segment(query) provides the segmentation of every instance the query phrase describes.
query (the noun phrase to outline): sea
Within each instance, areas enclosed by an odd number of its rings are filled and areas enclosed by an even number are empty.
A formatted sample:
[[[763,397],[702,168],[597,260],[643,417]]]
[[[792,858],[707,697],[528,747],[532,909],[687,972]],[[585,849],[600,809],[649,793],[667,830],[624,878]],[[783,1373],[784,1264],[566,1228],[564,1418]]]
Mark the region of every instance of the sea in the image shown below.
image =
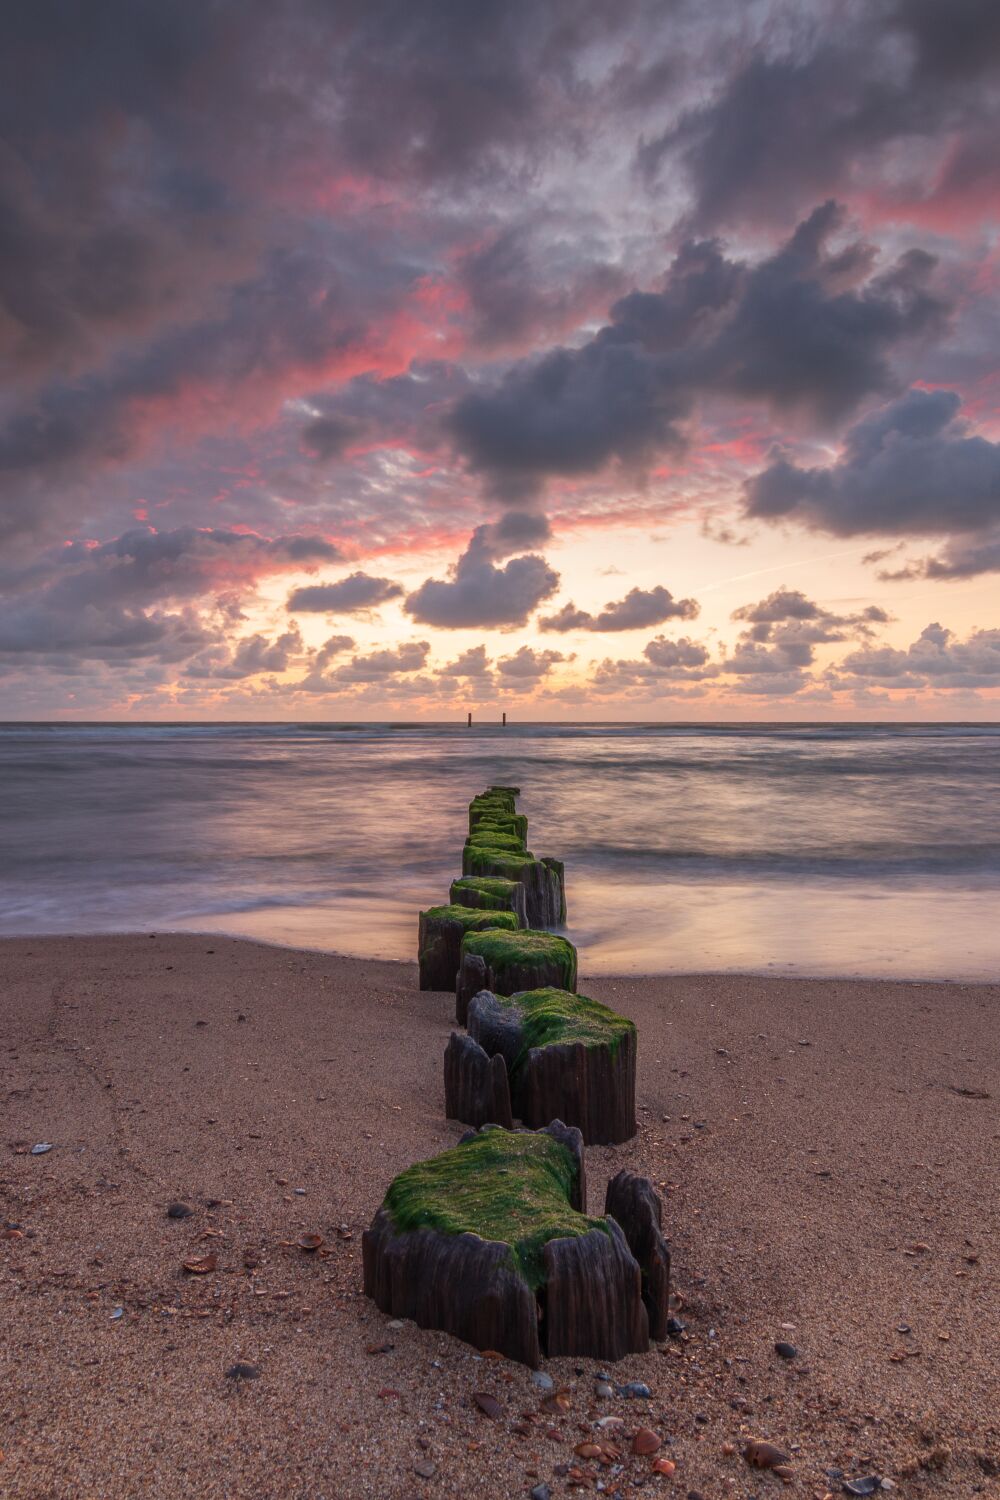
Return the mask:
[[[1000,725],[658,724],[432,725],[428,724],[9,724],[0,726],[0,935],[191,931],[236,934],[272,943],[388,959],[414,959],[418,909],[447,901],[450,881],[460,872],[468,800],[491,782],[519,785],[533,852],[563,858],[567,870],[568,936],[579,946],[583,974],[740,972],[975,981],[1000,976]]]

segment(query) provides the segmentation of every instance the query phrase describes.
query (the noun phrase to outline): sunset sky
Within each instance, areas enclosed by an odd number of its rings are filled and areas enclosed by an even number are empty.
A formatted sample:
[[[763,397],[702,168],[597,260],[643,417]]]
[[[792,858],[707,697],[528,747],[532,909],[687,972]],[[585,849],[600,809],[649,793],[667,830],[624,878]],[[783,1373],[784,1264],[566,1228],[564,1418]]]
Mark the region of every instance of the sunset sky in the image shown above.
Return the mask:
[[[656,0],[99,0],[38,0],[4,7],[0,50],[0,718],[412,719],[642,719],[996,718],[1000,701],[1000,7],[995,0]]]

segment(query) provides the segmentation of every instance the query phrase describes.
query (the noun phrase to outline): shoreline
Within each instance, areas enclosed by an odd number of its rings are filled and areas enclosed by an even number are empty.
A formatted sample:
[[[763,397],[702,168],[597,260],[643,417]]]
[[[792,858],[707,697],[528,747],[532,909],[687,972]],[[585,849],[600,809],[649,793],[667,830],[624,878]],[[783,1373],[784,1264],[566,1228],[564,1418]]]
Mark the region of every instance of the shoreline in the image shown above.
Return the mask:
[[[877,985],[913,985],[964,989],[996,986],[1000,981],[991,977],[953,979],[935,975],[897,976],[875,975],[862,972],[819,973],[774,965],[765,969],[741,968],[672,969],[591,974],[581,965],[580,977],[592,985],[676,980],[749,979],[801,981],[813,984],[859,983]],[[216,939],[285,952],[300,953],[346,961],[390,965],[401,969],[415,968],[414,960],[352,954],[342,950],[235,933],[224,929],[160,927],[153,935],[143,928],[108,931],[23,933],[0,934],[0,962],[4,945],[30,943],[124,941],[148,938],[175,938]],[[568,936],[570,929],[552,928],[553,932]]]
[[[547,1360],[542,1368],[570,1392],[571,1411],[543,1422],[528,1371],[407,1323],[394,1329],[361,1293],[360,1239],[395,1172],[457,1140],[462,1127],[443,1119],[441,1061],[455,1009],[450,995],[416,990],[416,967],[221,935],[183,934],[0,939],[2,1223],[22,1226],[0,1244],[5,1339],[0,1346],[0,1471],[12,1498],[279,1494],[307,1498],[521,1496],[543,1481],[562,1497],[581,1424],[607,1414],[669,1434],[676,1478],[656,1481],[634,1469],[607,1481],[607,1493],[745,1498],[780,1492],[775,1478],[750,1471],[738,1451],[754,1436],[791,1450],[801,1495],[841,1492],[826,1470],[890,1476],[904,1495],[1000,1495],[1000,1426],[995,1401],[1000,1112],[1000,984],[700,974],[586,979],[587,991],[639,1022],[638,1137],[622,1146],[587,1149],[590,1208],[602,1203],[605,1180],[624,1165],[652,1177],[662,1192],[686,1334],[613,1367],[614,1381],[646,1381],[651,1400],[595,1399],[593,1360]],[[502,1414],[493,1422],[471,1401],[473,1391],[494,1393]],[[214,1252],[216,1271],[185,1275],[183,1261]],[[298,1251],[300,1233],[322,1234],[321,1253]],[[255,1380],[226,1377],[239,1360],[260,1371]],[[173,1199],[194,1209],[182,1222],[165,1217]],[[777,1358],[775,1341],[794,1341],[796,1359]]]

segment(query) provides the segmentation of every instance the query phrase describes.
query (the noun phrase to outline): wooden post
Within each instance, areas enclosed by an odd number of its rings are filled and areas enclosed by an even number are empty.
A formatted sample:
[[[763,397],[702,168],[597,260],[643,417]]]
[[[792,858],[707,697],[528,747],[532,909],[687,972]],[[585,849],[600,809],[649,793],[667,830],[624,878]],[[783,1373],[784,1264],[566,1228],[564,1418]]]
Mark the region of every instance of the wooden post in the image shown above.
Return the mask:
[[[467,720],[467,727],[472,727],[472,714],[469,710]]]
[[[507,720],[506,712],[504,711],[502,715],[502,726],[506,726]]]

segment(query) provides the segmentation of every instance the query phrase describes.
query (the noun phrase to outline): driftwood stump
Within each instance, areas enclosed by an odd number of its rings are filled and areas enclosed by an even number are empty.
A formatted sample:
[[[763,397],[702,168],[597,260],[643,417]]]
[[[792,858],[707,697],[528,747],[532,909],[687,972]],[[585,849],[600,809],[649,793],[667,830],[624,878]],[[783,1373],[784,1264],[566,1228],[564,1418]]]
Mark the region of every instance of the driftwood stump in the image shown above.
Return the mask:
[[[517,915],[520,927],[528,927],[525,900],[525,888],[520,882],[494,877],[463,877],[452,882],[449,895],[450,903],[480,910],[499,911],[510,910]]]
[[[543,1132],[471,1131],[456,1148],[398,1178],[363,1238],[364,1289],[389,1316],[410,1317],[420,1326],[443,1329],[481,1348],[492,1348],[536,1368],[542,1354],[587,1356],[610,1361],[648,1348],[648,1317],[642,1296],[642,1272],[616,1220],[579,1220],[586,1199],[581,1134],[556,1121]],[[420,1169],[445,1164],[449,1173],[470,1146],[476,1154],[468,1159],[478,1202],[491,1169],[499,1172],[498,1182],[516,1205],[518,1164],[524,1161],[560,1163],[564,1209],[574,1225],[540,1243],[530,1276],[519,1244],[460,1229],[451,1232],[424,1224],[400,1230],[393,1215],[394,1189]],[[462,1222],[461,1186],[448,1221]],[[553,1144],[543,1148],[539,1137],[549,1137]],[[526,1138],[540,1145],[519,1148]]]
[[[446,1117],[476,1127],[492,1123],[509,1129],[513,1126],[508,1075],[503,1058],[490,1055],[469,1036],[453,1032],[445,1052],[444,1067]]]
[[[587,1144],[617,1144],[635,1136],[636,1032],[624,1036],[614,1052],[607,1045],[589,1046],[580,1043],[556,1044],[530,1049],[515,1074],[513,1092],[514,1113],[530,1128],[535,1128],[555,1116],[579,1127]]]
[[[462,940],[467,932],[499,928],[515,929],[520,924],[514,912],[486,911],[458,904],[427,909],[419,914],[418,941],[419,984],[421,990],[450,990],[456,986],[461,957]]]
[[[662,1203],[649,1179],[622,1169],[607,1185],[604,1214],[611,1217],[620,1225],[632,1254],[639,1265],[642,1275],[642,1295],[648,1316],[650,1337],[658,1342],[666,1339],[669,1308],[670,1253],[662,1233]]]
[[[558,926],[565,922],[566,908],[564,882],[561,861],[540,859],[513,851],[467,844],[463,851],[463,876],[493,876],[515,880],[524,886],[526,918],[530,927],[543,928]]]
[[[420,1327],[444,1330],[481,1349],[494,1349],[535,1369],[541,1360],[536,1296],[511,1263],[509,1247],[502,1243],[485,1241],[470,1232],[451,1236],[429,1228],[398,1234],[389,1215],[381,1208],[362,1240],[365,1292],[386,1315],[412,1319]]]
[[[622,1232],[613,1219],[605,1219],[606,1231],[595,1230],[579,1238],[550,1240],[544,1249],[545,1277],[543,1334],[545,1351],[549,1357],[575,1355],[615,1361],[631,1353],[644,1353],[649,1345],[648,1318],[641,1294],[642,1275]]]
[[[600,1031],[590,1039],[529,1046],[531,1012],[538,1002],[545,1002],[554,992],[538,991],[505,999],[486,989],[478,991],[468,1003],[466,1023],[470,1037],[493,1059],[502,1059],[508,1075],[513,1115],[530,1128],[539,1128],[555,1117],[579,1128],[586,1144],[614,1144],[630,1139],[636,1132],[635,1097],[637,1033],[631,1023],[586,998],[555,991],[554,998],[567,1013],[568,1024],[572,1026],[574,1005],[584,1018],[588,1012],[605,1026],[610,1022],[615,1029],[603,1040]]]
[[[514,933],[469,933],[463,941],[456,990],[456,1018],[465,1026],[469,1001],[481,990],[486,989],[504,995],[550,987],[571,992],[575,990],[577,973],[576,949],[563,937],[538,930],[527,929]]]

